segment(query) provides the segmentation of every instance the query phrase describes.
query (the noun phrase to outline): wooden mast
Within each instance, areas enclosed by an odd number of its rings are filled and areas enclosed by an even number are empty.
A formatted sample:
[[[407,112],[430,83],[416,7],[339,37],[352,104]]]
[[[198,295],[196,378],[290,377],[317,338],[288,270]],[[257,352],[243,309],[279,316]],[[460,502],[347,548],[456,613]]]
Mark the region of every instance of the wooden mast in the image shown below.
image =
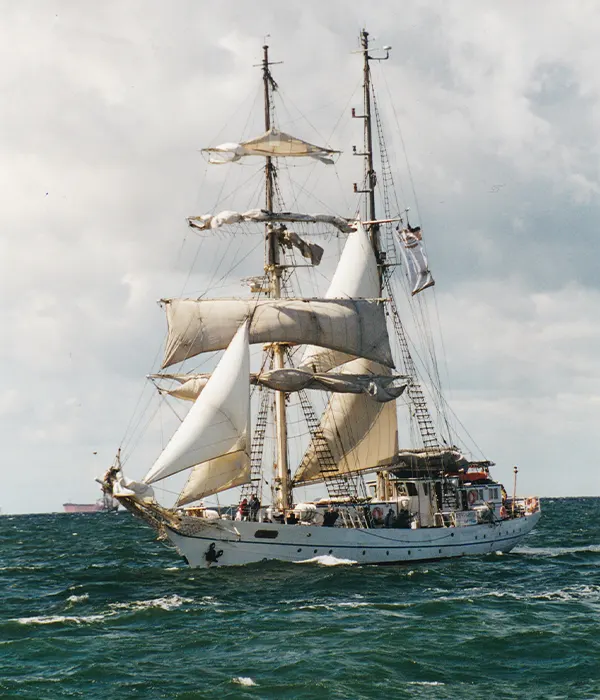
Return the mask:
[[[275,407],[274,416],[276,432],[277,458],[275,481],[275,504],[282,512],[291,505],[290,473],[288,461],[287,446],[287,428],[285,404],[286,394],[280,391],[275,391]],[[270,294],[272,298],[280,298],[282,269],[280,265],[280,254],[276,231],[273,225],[269,223],[265,225],[266,247],[266,261],[265,270],[269,276],[270,282]],[[269,69],[268,45],[264,45],[262,66],[263,74],[265,132],[271,128],[271,105],[270,96],[274,82]],[[265,204],[268,212],[274,212],[274,184],[275,170],[271,156],[267,156],[265,160]],[[284,367],[284,354],[283,345],[274,343],[272,347],[274,369],[280,369]]]

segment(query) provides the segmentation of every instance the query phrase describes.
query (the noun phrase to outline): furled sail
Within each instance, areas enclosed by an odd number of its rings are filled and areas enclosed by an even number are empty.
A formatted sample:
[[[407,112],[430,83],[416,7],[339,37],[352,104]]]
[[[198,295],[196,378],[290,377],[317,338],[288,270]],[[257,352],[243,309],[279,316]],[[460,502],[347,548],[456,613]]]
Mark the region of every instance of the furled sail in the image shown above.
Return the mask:
[[[169,329],[163,364],[163,368],[185,360],[200,353],[223,349],[227,346],[240,326],[249,318],[249,343],[284,342],[298,344],[309,343],[370,359],[392,368],[393,363],[386,326],[383,304],[377,300],[284,299],[270,300],[217,299],[211,300],[172,299],[164,301]]]
[[[406,263],[408,280],[411,288],[411,293],[413,296],[427,288],[434,285],[435,282],[428,268],[428,264],[422,241],[422,236],[420,227],[412,227],[408,226],[397,230],[400,239],[402,252]]]
[[[295,368],[281,368],[250,375],[250,383],[287,393],[310,389],[342,393],[365,394],[375,401],[384,402],[398,398],[404,391],[407,385],[406,377],[395,375],[355,375],[331,372],[318,374]],[[185,400],[195,401],[207,383],[211,374],[159,375],[151,375],[157,379],[171,379],[179,382],[180,386],[170,389],[158,388],[161,393]]]
[[[249,334],[248,323],[243,323],[237,331],[203,391],[145,478],[144,483],[153,483],[190,467],[236,453],[243,453],[249,461],[250,394],[249,381]],[[213,485],[224,478],[229,482],[232,476],[228,470],[217,471],[209,465],[206,469]]]
[[[320,423],[320,427],[337,467],[338,473],[361,471],[388,465],[392,462],[398,450],[397,437],[396,410],[394,402],[378,403],[363,395],[343,394],[336,394],[331,397]],[[319,462],[317,446],[314,439],[309,446],[299,467],[294,476],[294,484],[298,485],[304,483],[323,480],[322,467]],[[360,358],[345,365],[344,370],[362,374],[379,369],[374,363]]]
[[[345,233],[350,233],[354,227],[354,221],[340,216],[327,214],[306,214],[291,212],[270,212],[264,209],[254,209],[244,212],[239,212],[227,210],[214,215],[204,215],[188,217],[188,225],[201,231],[219,228],[224,225],[229,225],[244,222],[286,222],[309,223],[322,223],[331,225]]]
[[[355,230],[351,232],[347,239],[335,272],[325,296],[329,298],[377,298],[380,294],[379,279],[377,265],[370,241],[362,225],[357,223]],[[309,368],[315,372],[325,372],[352,359],[351,355],[325,349],[321,347],[307,347],[300,363],[301,368]]]
[[[221,164],[239,161],[243,156],[284,157],[311,157],[327,164],[334,164],[332,156],[340,152],[324,147],[318,146],[280,131],[275,128],[271,128],[262,135],[251,140],[239,143],[225,143],[218,146],[202,149],[205,152],[209,153],[209,162],[215,164]]]

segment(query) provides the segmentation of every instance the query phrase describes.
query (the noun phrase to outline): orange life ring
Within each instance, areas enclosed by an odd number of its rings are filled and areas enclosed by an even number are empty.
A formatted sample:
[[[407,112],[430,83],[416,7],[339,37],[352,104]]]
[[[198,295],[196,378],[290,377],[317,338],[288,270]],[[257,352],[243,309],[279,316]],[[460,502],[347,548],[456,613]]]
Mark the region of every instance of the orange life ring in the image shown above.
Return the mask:
[[[383,512],[382,508],[378,507],[375,507],[371,512],[371,514],[374,520],[382,520],[383,518]]]
[[[471,505],[477,500],[478,495],[476,490],[469,490],[467,494],[468,503]]]
[[[507,514],[507,513],[506,509],[504,505],[501,505],[500,510],[500,517],[502,518],[506,518]]]

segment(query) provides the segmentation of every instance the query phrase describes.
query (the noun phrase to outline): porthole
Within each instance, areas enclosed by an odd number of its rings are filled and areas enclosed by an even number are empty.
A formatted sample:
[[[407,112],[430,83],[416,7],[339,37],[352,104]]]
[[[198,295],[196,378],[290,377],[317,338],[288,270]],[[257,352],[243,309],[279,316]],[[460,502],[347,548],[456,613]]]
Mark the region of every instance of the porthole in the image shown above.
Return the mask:
[[[317,553],[317,549],[314,549],[314,553],[316,554]]]
[[[302,551],[302,548],[298,548],[297,551],[298,553]]]
[[[365,555],[366,553],[366,552],[364,549],[362,552],[363,557]]]
[[[389,555],[389,550],[386,550],[386,555]]]
[[[331,555],[333,552],[333,551],[331,548],[328,553]]]
[[[411,550],[408,550],[408,555],[411,555]]]

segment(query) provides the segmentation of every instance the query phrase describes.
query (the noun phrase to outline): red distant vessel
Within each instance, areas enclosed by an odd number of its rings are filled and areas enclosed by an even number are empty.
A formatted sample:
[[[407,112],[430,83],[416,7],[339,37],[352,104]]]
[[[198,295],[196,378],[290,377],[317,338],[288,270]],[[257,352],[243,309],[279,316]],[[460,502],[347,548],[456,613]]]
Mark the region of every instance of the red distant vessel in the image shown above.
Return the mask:
[[[105,495],[103,498],[92,504],[64,503],[63,506],[66,513],[86,513],[109,512],[115,512],[118,510],[119,504],[109,496]]]

